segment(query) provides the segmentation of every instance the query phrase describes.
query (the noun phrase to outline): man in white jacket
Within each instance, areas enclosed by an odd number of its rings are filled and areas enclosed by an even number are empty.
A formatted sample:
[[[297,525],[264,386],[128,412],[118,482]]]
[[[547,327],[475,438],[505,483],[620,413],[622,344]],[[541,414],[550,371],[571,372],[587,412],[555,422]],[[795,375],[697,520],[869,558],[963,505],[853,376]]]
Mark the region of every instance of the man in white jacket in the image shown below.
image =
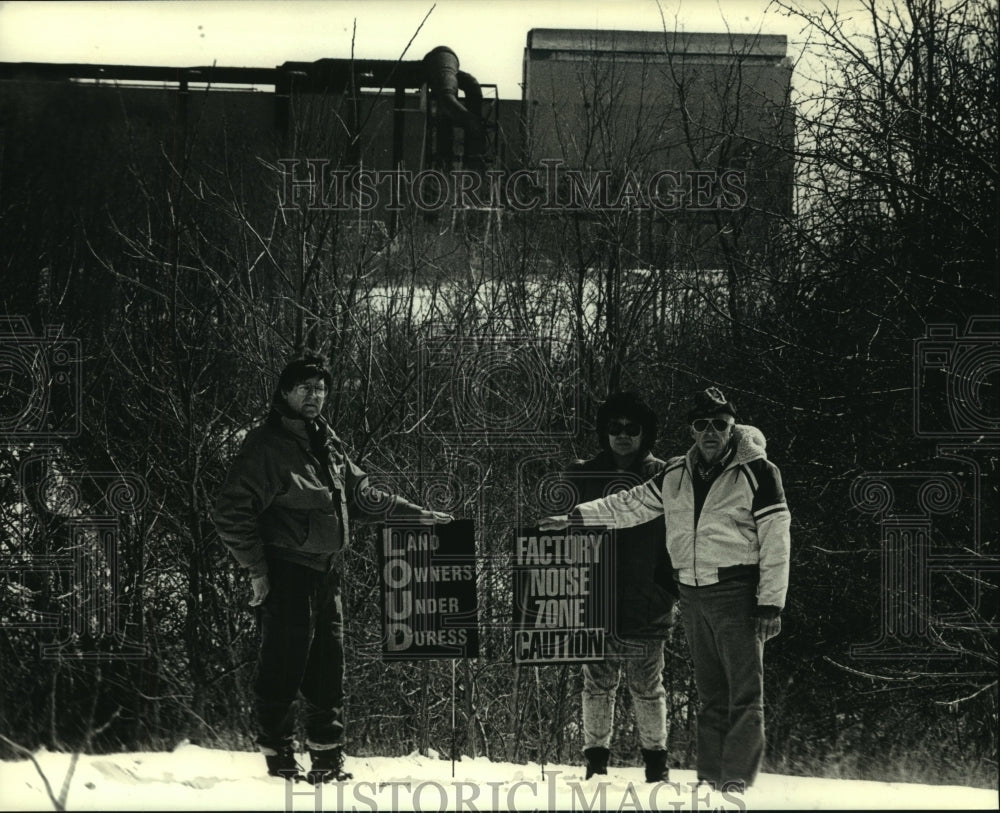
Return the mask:
[[[699,698],[697,777],[721,789],[747,788],[756,780],[764,750],[763,691],[763,648],[766,641],[781,631],[780,615],[787,594],[790,552],[790,518],[778,469],[766,457],[764,436],[754,427],[736,424],[737,410],[716,387],[696,393],[686,417],[695,443],[686,455],[669,460],[665,470],[636,488],[576,506],[569,514],[544,518],[539,524],[542,531],[589,524],[624,529],[664,514],[666,522],[666,543],[679,589],[682,619],[692,657]]]

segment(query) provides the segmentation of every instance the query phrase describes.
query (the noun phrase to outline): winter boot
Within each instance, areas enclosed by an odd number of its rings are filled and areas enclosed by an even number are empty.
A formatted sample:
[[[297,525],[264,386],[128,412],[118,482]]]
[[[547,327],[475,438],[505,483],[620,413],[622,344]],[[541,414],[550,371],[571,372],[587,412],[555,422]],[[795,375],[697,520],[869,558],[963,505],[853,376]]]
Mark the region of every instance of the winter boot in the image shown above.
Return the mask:
[[[265,758],[269,775],[283,778],[288,781],[300,781],[304,778],[301,773],[301,767],[296,761],[294,752],[290,747],[274,753],[265,753]]]
[[[338,746],[328,749],[319,750],[310,748],[311,762],[311,769],[306,776],[307,781],[314,785],[336,781],[340,782],[353,778],[351,773],[344,771],[344,760],[342,748]]]
[[[584,754],[586,761],[586,774],[585,779],[590,779],[594,774],[602,775],[606,775],[609,757],[609,749],[601,747],[592,747],[584,750]]]
[[[645,778],[647,783],[664,782],[669,781],[669,771],[667,765],[667,752],[664,750],[650,750],[642,748],[642,754],[645,764]]]

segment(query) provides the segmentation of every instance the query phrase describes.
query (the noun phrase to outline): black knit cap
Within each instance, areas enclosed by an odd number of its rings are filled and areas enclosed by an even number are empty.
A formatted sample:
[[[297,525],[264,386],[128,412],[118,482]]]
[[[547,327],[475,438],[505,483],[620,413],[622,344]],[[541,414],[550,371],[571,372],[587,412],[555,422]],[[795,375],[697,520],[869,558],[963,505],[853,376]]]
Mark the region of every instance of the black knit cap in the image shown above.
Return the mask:
[[[686,417],[688,423],[697,418],[709,417],[725,411],[735,419],[739,419],[735,405],[727,399],[721,390],[716,387],[710,387],[702,391],[697,392],[692,398]]]
[[[607,424],[611,418],[620,417],[637,422],[642,428],[643,432],[640,450],[644,452],[649,451],[654,445],[657,434],[657,418],[655,413],[636,391],[620,391],[611,394],[599,407],[596,418],[596,432],[601,449],[610,450],[610,442],[607,431]]]
[[[332,375],[328,369],[326,359],[318,354],[307,353],[288,362],[280,375],[274,396],[275,401],[284,400],[283,394],[289,392],[297,385],[315,377],[321,377],[329,390],[332,386]]]

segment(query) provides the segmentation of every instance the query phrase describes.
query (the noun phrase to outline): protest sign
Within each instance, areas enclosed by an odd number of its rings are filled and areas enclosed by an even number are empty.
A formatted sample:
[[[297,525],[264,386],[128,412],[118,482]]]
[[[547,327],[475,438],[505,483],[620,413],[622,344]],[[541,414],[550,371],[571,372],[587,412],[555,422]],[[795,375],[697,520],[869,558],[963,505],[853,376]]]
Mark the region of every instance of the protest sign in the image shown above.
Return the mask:
[[[602,660],[610,615],[612,593],[610,584],[612,531],[598,528],[573,528],[558,532],[542,532],[535,528],[521,528],[515,537],[513,575],[514,597],[513,628],[513,663],[540,664]]]
[[[457,520],[441,525],[386,525],[382,530],[379,551],[382,592],[382,656],[384,660],[411,660],[429,658],[462,658],[478,656],[478,628],[474,526],[471,520]]]

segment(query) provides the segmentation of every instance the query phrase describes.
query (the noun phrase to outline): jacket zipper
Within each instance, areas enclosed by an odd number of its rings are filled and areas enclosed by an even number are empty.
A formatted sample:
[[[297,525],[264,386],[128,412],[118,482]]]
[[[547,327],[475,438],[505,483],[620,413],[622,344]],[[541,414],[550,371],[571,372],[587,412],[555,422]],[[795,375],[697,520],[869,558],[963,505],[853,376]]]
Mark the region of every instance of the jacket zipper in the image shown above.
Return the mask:
[[[695,582],[695,586],[699,586],[697,563],[697,549],[698,525],[700,521],[700,514],[694,521],[692,548],[693,565]],[[723,477],[732,465],[735,458],[735,454],[733,458],[711,483],[705,497],[702,507],[701,514],[704,514],[712,491],[719,479]],[[694,496],[694,478],[693,473],[689,472],[689,478],[691,482],[691,487],[692,499]],[[685,464],[685,472],[687,469],[687,464]]]
[[[695,586],[699,586],[697,563],[697,532],[698,518],[694,517],[694,511],[693,513],[692,562],[695,582]],[[688,473],[690,484],[692,499],[694,499],[694,481],[693,472],[688,471],[687,463],[685,463],[684,471]]]

